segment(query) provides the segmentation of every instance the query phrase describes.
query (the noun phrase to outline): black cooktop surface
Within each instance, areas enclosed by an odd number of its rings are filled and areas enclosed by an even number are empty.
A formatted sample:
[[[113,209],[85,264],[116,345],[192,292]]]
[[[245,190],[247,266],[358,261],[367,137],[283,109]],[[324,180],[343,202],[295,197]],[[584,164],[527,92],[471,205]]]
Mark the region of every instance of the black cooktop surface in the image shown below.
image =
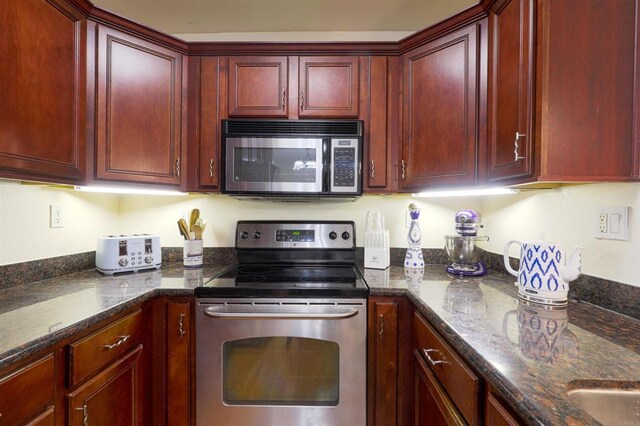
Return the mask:
[[[351,265],[295,265],[261,264],[247,264],[235,266],[209,281],[202,286],[195,289],[195,296],[200,297],[328,297],[365,298],[368,293],[368,287],[355,267]]]

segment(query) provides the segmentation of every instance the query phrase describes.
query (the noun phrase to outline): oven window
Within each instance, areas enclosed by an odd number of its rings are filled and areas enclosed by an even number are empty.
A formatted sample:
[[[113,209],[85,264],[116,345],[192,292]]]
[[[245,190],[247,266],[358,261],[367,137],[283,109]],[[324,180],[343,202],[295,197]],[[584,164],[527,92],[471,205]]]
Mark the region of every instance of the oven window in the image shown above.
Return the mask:
[[[314,183],[316,179],[316,148],[269,148],[247,147],[235,147],[234,152],[234,180],[241,182],[297,183]]]
[[[229,405],[282,405],[305,406],[336,406],[339,401],[339,348],[336,342],[316,339],[293,337],[260,337],[229,341],[223,344],[223,402]]]

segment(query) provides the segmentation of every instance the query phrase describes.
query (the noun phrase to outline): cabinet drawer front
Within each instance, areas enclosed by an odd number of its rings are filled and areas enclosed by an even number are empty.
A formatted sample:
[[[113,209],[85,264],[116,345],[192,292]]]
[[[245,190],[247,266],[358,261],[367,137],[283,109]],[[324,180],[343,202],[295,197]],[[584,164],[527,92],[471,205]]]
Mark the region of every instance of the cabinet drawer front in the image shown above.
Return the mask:
[[[3,424],[17,424],[34,415],[46,405],[52,403],[54,395],[54,360],[53,355],[49,355],[44,358],[34,362],[0,379],[0,418]]]
[[[39,415],[35,418],[28,422],[25,426],[54,426],[55,420],[55,415],[54,408],[55,407],[51,406],[44,412]]]
[[[480,380],[466,365],[455,352],[419,314],[414,313],[413,321],[414,339],[414,345],[441,383],[468,423],[472,425],[479,424],[479,414]]]
[[[143,330],[142,323],[143,318],[142,311],[138,310],[77,342],[70,345],[69,364],[69,378],[70,386],[74,387],[98,371],[103,367],[115,360],[133,347],[141,343]]]

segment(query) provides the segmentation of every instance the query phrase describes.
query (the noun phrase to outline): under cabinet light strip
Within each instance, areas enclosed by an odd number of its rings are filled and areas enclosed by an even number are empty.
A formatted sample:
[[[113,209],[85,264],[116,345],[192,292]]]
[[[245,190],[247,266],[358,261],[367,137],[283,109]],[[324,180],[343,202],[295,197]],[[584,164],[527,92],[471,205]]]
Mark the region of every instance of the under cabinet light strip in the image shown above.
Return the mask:
[[[185,192],[169,190],[147,189],[120,187],[96,186],[74,186],[75,191],[99,193],[122,194],[147,195],[183,196],[189,195]]]
[[[502,195],[515,194],[519,192],[518,190],[507,188],[494,187],[494,188],[463,189],[450,190],[430,191],[412,194],[412,197],[419,198],[433,198],[456,197],[482,196],[487,195]]]

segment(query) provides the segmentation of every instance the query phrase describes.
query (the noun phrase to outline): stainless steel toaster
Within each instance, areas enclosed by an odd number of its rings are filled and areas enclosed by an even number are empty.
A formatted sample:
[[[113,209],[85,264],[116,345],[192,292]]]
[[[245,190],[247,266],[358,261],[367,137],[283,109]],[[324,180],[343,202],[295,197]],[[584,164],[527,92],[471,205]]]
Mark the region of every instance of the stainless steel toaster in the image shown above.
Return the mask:
[[[162,263],[161,254],[161,246],[159,236],[144,234],[135,234],[131,235],[116,235],[102,236],[97,238],[96,259],[96,269],[104,274],[111,275],[115,273],[124,272],[136,271],[148,269],[159,269]]]

